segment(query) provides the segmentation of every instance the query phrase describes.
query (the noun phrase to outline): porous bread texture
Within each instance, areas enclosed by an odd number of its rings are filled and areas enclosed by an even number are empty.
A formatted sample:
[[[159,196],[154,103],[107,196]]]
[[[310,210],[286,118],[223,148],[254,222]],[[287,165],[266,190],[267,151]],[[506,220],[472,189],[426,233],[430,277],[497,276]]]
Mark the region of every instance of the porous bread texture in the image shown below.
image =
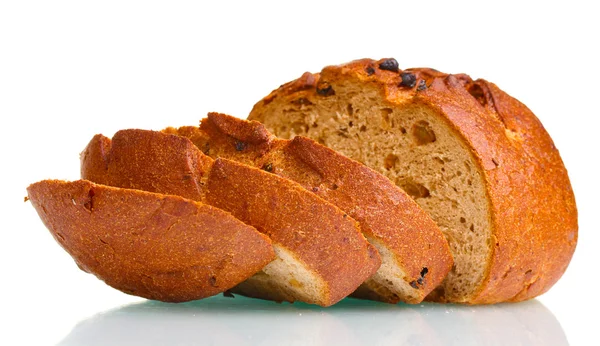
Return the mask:
[[[365,59],[342,65],[325,67],[320,74],[305,73],[300,79],[283,85],[255,105],[248,119],[262,121],[270,131],[285,139],[299,135],[308,136],[384,174],[413,197],[441,227],[451,247],[455,264],[444,283],[427,298],[432,300],[468,303],[489,303],[525,300],[544,293],[558,280],[568,265],[577,241],[577,214],[574,198],[565,168],[552,141],[535,116],[523,105],[503,92],[494,85],[482,80],[472,81],[467,75],[449,75],[430,69],[412,69],[401,71],[393,58],[377,61]]]
[[[82,177],[109,185],[186,196],[226,211],[270,237],[275,248],[283,257],[260,273],[258,281],[269,282],[261,287],[261,298],[277,300],[284,295],[289,302],[297,300],[327,306],[334,304],[349,294],[376,271],[380,264],[380,258],[376,251],[361,234],[358,224],[335,206],[308,192],[298,184],[249,166],[224,159],[213,160],[205,155],[186,138],[152,131],[134,130],[124,130],[116,133],[112,140],[100,135],[95,136],[82,154]],[[288,279],[282,273],[294,274],[302,285],[290,287]]]
[[[296,300],[307,302],[311,302],[318,305],[328,305],[328,300],[329,292],[326,284],[320,276],[316,275],[306,268],[297,258],[293,252],[279,245],[275,245],[274,249],[277,256],[276,259],[263,268],[260,272],[233,288],[231,292],[236,293],[255,298],[292,302]]]
[[[484,277],[490,252],[490,215],[485,192],[481,175],[477,171],[475,161],[450,127],[438,118],[432,110],[416,106],[410,106],[400,109],[387,104],[377,96],[377,90],[369,90],[369,86],[339,83],[335,85],[335,94],[308,106],[292,111],[293,104],[277,112],[283,112],[286,117],[277,117],[272,114],[265,114],[265,125],[281,138],[291,138],[297,135],[310,137],[325,145],[378,171],[407,192],[435,220],[447,239],[454,259],[454,265],[442,285],[446,298],[453,301],[472,295]],[[273,103],[272,109],[278,109],[277,98]]]
[[[271,261],[275,256],[269,239],[254,228],[243,223],[224,211],[210,206],[179,197],[94,184],[83,180],[71,182],[52,180],[45,180],[31,185],[27,188],[28,198],[55,239],[73,258],[81,269],[96,276],[111,286],[126,293],[150,299],[172,302],[180,302],[205,298],[227,290],[250,277]]]
[[[307,189],[339,207],[360,223],[362,232],[372,245],[376,247],[382,258],[382,264],[377,273],[367,280],[358,291],[353,293],[354,297],[374,299],[390,303],[401,301],[409,303],[419,303],[442,281],[452,266],[452,260],[447,243],[438,227],[412,199],[387,179],[367,167],[305,137],[297,137],[292,140],[280,139],[267,132],[262,124],[244,120],[218,113],[209,113],[207,118],[201,120],[200,127],[167,128],[163,131],[189,138],[195,145],[213,158],[225,158],[260,167],[264,170],[297,182]]]

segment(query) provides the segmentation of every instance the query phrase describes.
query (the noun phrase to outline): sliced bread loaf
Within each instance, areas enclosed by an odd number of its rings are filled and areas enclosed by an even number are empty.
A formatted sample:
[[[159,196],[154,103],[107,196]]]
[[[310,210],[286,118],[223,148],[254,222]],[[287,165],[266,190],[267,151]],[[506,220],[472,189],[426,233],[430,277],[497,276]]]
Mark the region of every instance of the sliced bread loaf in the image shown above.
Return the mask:
[[[252,276],[275,258],[269,238],[220,209],[179,197],[128,189],[117,188],[92,183],[84,180],[69,182],[54,180],[46,180],[28,186],[28,198],[55,239],[73,258],[81,269],[93,274],[111,286],[126,293],[152,299],[170,302],[179,302],[200,299],[228,290]]]
[[[524,105],[485,80],[473,80],[466,75],[449,75],[430,69],[400,70],[395,59],[372,60],[365,59],[338,66],[325,67],[320,74],[305,73],[301,78],[283,85],[255,105],[248,119],[262,121],[270,131],[284,139],[300,135],[310,137],[382,173],[413,197],[438,224],[448,240],[454,259],[454,266],[444,282],[429,296],[430,300],[470,303],[489,303],[525,300],[544,293],[560,278],[569,263],[577,242],[577,213],[573,194],[565,167],[553,142],[535,115]]]
[[[303,187],[337,206],[360,223],[363,234],[378,250],[382,258],[382,264],[377,273],[364,283],[352,296],[394,303],[401,301],[411,303],[421,302],[425,296],[441,283],[452,266],[452,260],[447,243],[438,227],[412,199],[385,177],[367,167],[305,137],[297,137],[292,140],[283,140],[272,135],[258,122],[244,120],[218,113],[211,113],[201,121],[200,127],[167,128],[165,132],[187,137],[206,154],[214,158],[226,158],[257,167],[274,174],[300,183]]]
[[[376,272],[381,263],[377,250],[367,242],[361,233],[357,222],[336,207],[291,181],[252,167],[224,159],[214,160],[204,154],[187,138],[152,131],[134,130],[124,130],[116,133],[112,140],[100,135],[95,136],[82,154],[82,174],[83,178],[109,185],[184,196],[223,209],[271,238],[277,258],[261,271],[231,291],[255,297],[280,301],[301,301],[326,306],[332,305],[354,291],[363,282]]]

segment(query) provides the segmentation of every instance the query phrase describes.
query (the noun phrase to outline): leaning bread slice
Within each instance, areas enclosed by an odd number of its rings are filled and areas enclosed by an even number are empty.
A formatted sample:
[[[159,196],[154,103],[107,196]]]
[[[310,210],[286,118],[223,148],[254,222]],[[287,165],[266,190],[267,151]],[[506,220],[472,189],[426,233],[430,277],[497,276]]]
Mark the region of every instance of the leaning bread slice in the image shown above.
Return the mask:
[[[333,205],[302,188],[299,184],[252,167],[224,159],[213,160],[205,155],[187,138],[152,131],[134,130],[124,130],[116,133],[112,140],[100,135],[95,136],[82,154],[82,174],[84,178],[110,185],[185,196],[217,207],[227,211],[271,238],[277,257],[259,273],[236,287],[231,291],[255,297],[280,301],[301,301],[326,306],[332,305],[354,291],[359,285],[376,272],[381,263],[377,250],[368,243],[361,233],[357,222]]]
[[[452,260],[447,242],[433,220],[405,193],[385,177],[367,167],[305,137],[297,137],[292,140],[283,140],[272,135],[258,122],[244,120],[218,113],[209,113],[208,117],[201,121],[200,127],[169,128],[163,131],[189,138],[208,155],[214,158],[225,158],[262,168],[264,170],[300,183],[303,187],[337,206],[360,223],[363,234],[378,250],[382,258],[382,264],[379,270],[356,291],[352,296],[374,299],[391,303],[403,302],[417,303],[440,284],[452,266]]]
[[[254,274],[274,259],[275,255],[269,239],[252,227],[238,220],[228,213],[217,208],[175,196],[105,186],[82,180],[72,182],[46,180],[30,185],[27,190],[28,197],[42,220],[58,243],[70,254],[81,269],[93,274],[111,286],[126,293],[150,299],[172,302],[182,302],[211,296],[230,289]]]
[[[277,136],[288,138],[300,135],[309,137],[369,166],[385,175],[412,196],[439,225],[449,242],[454,258],[454,266],[445,281],[429,298],[433,300],[472,303],[491,303],[503,301],[518,301],[534,297],[547,291],[560,277],[567,267],[577,242],[577,214],[574,197],[564,165],[551,139],[537,118],[521,103],[500,90],[496,85],[483,80],[472,81],[467,75],[449,75],[430,69],[400,70],[395,59],[373,60],[365,59],[338,66],[325,67],[320,74],[305,73],[300,79],[283,85],[255,105],[248,119],[261,121]]]

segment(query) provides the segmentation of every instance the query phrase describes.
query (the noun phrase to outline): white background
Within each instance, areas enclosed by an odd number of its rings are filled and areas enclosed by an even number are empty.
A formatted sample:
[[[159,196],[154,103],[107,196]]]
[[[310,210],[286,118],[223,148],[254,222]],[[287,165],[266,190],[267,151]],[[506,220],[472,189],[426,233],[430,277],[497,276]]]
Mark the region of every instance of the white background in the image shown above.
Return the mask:
[[[196,1],[0,1],[0,100],[2,177],[0,195],[2,223],[0,247],[2,314],[0,344],[52,345],[62,340],[79,321],[138,299],[111,289],[95,278],[78,270],[68,255],[52,240],[29,203],[23,203],[26,185],[47,178],[75,180],[79,175],[79,153],[96,132],[110,136],[120,128],[162,129],[167,126],[194,125],[209,111],[219,111],[245,118],[255,102],[286,81],[322,67],[364,57],[396,57],[401,68],[426,66],[453,73],[464,72],[493,82],[532,108],[551,134],[568,169],[577,200],[580,217],[579,245],[568,271],[555,287],[537,300],[555,316],[571,345],[597,344],[596,330],[599,249],[597,183],[599,114],[598,99],[599,60],[598,47],[600,27],[593,1],[498,2],[414,1],[408,3],[342,2],[226,2],[209,5]]]

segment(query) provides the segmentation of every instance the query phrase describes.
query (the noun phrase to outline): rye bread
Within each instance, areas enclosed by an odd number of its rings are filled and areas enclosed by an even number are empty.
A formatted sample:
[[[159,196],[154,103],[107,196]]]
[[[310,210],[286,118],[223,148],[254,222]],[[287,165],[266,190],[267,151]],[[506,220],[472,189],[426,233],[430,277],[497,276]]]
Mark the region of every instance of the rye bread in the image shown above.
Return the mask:
[[[565,167],[553,142],[536,116],[524,105],[501,90],[495,85],[482,79],[474,80],[464,74],[448,74],[425,68],[400,70],[395,59],[370,60],[364,59],[337,66],[327,66],[318,74],[306,73],[297,80],[284,84],[256,104],[248,119],[263,122],[268,130],[281,138],[292,138],[298,135],[310,137],[382,173],[412,196],[436,221],[448,239],[454,258],[454,265],[444,283],[428,296],[429,300],[469,303],[489,303],[526,300],[546,292],[564,273],[577,244],[577,213],[574,196]]]

